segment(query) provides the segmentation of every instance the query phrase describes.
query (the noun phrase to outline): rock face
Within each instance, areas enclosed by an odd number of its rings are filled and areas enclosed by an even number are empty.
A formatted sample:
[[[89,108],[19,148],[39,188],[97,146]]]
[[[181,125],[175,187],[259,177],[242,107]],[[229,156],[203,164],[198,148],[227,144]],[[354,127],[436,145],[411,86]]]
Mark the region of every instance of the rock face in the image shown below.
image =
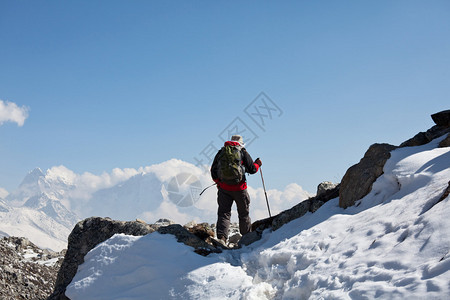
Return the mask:
[[[110,238],[117,233],[121,233],[138,236],[145,235],[155,231],[155,228],[150,225],[135,221],[129,222],[114,221],[108,218],[104,218],[92,217],[79,222],[74,228],[68,238],[68,248],[56,280],[54,292],[48,299],[68,299],[64,294],[67,286],[72,280],[76,273],[79,265],[83,263],[85,255],[98,244]]]
[[[40,249],[25,238],[9,237],[0,238],[0,299],[45,299],[52,291],[58,270],[61,264],[63,254]]]
[[[421,132],[417,134],[412,138],[400,144],[400,148],[401,147],[420,146],[428,143],[434,139],[439,137],[450,132],[450,127],[444,127],[436,125],[431,128],[425,132]]]
[[[390,158],[390,152],[398,147],[388,144],[372,144],[369,148],[359,163],[349,168],[342,179],[339,195],[339,207],[346,208],[353,205],[358,200],[362,198],[371,191],[372,185],[375,181],[383,172],[384,163]]]
[[[450,127],[450,110],[445,110],[431,115],[431,117],[435,123],[436,125],[444,127]]]
[[[384,163],[390,158],[390,152],[398,147],[387,144],[373,144],[368,150],[359,163],[349,168],[341,181],[341,185],[339,197],[339,203],[340,207],[346,208],[353,205],[358,200],[364,197],[371,191],[372,185],[375,181],[383,172]],[[425,132],[421,132],[417,134],[412,138],[402,143],[399,147],[403,147],[418,146],[426,144],[433,140],[446,134],[450,133],[450,110],[446,110],[432,115],[431,116],[436,125]],[[450,135],[439,143],[439,147],[446,147],[450,146]]]

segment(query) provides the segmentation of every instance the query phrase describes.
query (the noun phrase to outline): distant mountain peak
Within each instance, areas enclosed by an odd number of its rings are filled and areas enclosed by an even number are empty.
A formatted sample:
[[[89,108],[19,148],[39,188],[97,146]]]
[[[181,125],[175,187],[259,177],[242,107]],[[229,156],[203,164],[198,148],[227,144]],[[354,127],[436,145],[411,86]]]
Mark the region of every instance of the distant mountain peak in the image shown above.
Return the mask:
[[[20,185],[21,186],[30,184],[37,183],[40,178],[45,177],[45,175],[40,168],[35,168],[27,174]]]

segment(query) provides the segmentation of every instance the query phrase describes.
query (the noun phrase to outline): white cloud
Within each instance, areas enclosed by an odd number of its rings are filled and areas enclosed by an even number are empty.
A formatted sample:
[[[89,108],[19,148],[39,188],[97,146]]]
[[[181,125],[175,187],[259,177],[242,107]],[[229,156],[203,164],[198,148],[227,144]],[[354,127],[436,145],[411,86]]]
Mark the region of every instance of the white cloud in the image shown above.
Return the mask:
[[[175,204],[173,197],[168,197],[167,188],[171,189],[169,184],[182,173],[194,176],[193,180],[200,182],[202,189],[212,184],[209,172],[204,172],[194,165],[177,159],[172,159],[161,163],[136,169],[132,168],[116,168],[109,172],[104,172],[98,175],[87,172],[78,174],[63,166],[55,166],[46,171],[45,179],[48,184],[41,187],[47,192],[55,194],[67,207],[72,209],[83,217],[88,217],[92,215],[107,215],[116,219],[122,219],[125,213],[128,219],[140,218],[150,223],[154,222],[161,218],[167,218],[181,224],[191,221],[215,223],[217,219],[217,188],[214,186],[205,191],[203,195],[191,206],[183,207]],[[272,216],[292,207],[310,196],[301,186],[294,183],[288,185],[282,190],[267,190]],[[249,186],[248,191],[251,199],[250,210],[250,215],[253,221],[268,217],[267,205],[263,189],[257,186]],[[185,194],[191,191],[188,186],[184,187],[182,182],[179,182],[177,194]],[[235,205],[233,205],[232,222],[239,221]],[[196,196],[200,191],[195,189],[192,193]],[[102,194],[94,194],[102,189]],[[140,176],[132,179],[136,175]]]
[[[9,195],[8,191],[3,188],[0,187],[0,199],[4,199],[5,198]]]
[[[23,126],[25,121],[28,117],[28,108],[24,106],[20,107],[16,104],[12,102],[0,100],[0,125],[1,125],[6,122],[14,122],[18,124],[18,126]]]

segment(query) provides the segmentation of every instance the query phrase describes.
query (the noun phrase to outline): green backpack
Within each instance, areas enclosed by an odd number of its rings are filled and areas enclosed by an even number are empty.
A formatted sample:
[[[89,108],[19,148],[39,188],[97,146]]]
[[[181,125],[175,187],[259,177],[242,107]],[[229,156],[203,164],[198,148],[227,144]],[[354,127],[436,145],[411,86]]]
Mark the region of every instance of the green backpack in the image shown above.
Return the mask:
[[[244,180],[245,172],[244,167],[242,163],[242,155],[240,146],[235,146],[227,145],[222,148],[218,158],[218,176],[220,181],[230,185],[238,184]]]

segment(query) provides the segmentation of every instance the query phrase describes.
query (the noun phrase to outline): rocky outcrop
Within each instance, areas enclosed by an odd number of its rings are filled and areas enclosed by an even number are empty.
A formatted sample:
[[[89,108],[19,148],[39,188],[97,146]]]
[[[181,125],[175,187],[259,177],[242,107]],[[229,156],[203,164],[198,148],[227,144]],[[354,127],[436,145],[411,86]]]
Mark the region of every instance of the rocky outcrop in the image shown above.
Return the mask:
[[[63,254],[41,249],[25,238],[11,237],[5,237],[0,239],[0,299],[46,299],[48,295],[52,292],[58,270],[62,261]]]
[[[390,157],[390,152],[398,147],[388,144],[372,144],[369,148],[359,163],[349,168],[342,179],[339,195],[339,207],[346,208],[353,205],[358,200],[362,198],[371,191],[372,185],[375,181],[383,172],[384,165]]]
[[[322,182],[318,185],[317,190],[316,196],[318,196],[323,193],[327,191],[327,190],[331,190],[335,188],[338,184],[333,183],[329,181],[326,181]]]
[[[436,125],[444,127],[450,127],[450,110],[445,110],[431,115],[431,117],[435,123]]]
[[[356,201],[367,195],[371,190],[373,184],[378,177],[383,174],[384,165],[390,157],[390,152],[398,147],[388,144],[373,144],[367,151],[359,163],[349,168],[341,181],[341,185],[339,197],[339,207],[346,208],[354,205]],[[450,110],[446,110],[432,115],[431,116],[436,125],[425,132],[421,132],[417,134],[412,138],[402,143],[399,147],[407,147],[424,145],[435,139],[444,135],[450,133]],[[446,147],[450,146],[450,137],[449,136],[439,143],[439,147]]]
[[[444,127],[436,125],[431,128],[425,132],[421,132],[417,134],[412,138],[402,143],[399,147],[405,147],[418,146],[426,144],[433,140],[446,134],[450,132],[450,127]]]
[[[135,221],[129,222],[116,221],[106,218],[92,217],[79,222],[74,228],[68,238],[68,248],[56,280],[54,292],[48,299],[68,299],[64,294],[67,286],[72,280],[76,273],[79,265],[83,263],[85,255],[98,244],[110,238],[115,234],[120,233],[137,236],[141,236],[155,231],[155,228],[150,225],[140,222]]]
[[[425,132],[421,132],[416,135],[412,138],[402,143],[400,146],[401,147],[418,146],[423,145],[428,143],[434,139],[444,135],[450,132],[450,110],[445,110],[431,115],[431,119],[432,118],[436,125],[431,128]],[[440,145],[440,147],[446,147],[441,145]]]

